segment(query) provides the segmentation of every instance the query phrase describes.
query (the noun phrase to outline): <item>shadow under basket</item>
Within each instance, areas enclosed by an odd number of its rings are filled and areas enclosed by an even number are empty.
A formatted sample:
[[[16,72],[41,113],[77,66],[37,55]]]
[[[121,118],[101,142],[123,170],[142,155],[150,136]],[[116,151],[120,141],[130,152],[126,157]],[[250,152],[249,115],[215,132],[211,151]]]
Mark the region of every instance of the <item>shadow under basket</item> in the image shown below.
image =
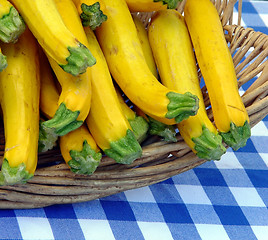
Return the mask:
[[[113,160],[103,156],[101,163],[95,173],[89,176],[77,175],[71,172],[61,156],[59,147],[45,153],[39,154],[39,160],[37,169],[35,175],[28,183],[19,185],[0,187],[0,209],[16,209],[35,208],[58,204],[74,203],[87,201],[118,193],[127,190],[147,186],[167,179],[173,176],[196,167],[207,161],[197,157],[186,144],[178,132],[177,138],[179,142],[173,143],[169,143],[162,141],[156,137],[151,137],[146,140],[147,145],[143,147],[142,157],[138,159],[131,165],[122,165],[118,164]],[[236,25],[232,24],[234,3],[235,5],[236,1],[218,0],[213,2],[218,10],[226,36],[227,41],[232,55],[238,80],[238,86],[240,87],[245,84],[249,86],[242,96],[243,101],[250,118],[250,125],[252,127],[262,120],[268,113],[268,36],[260,32],[256,32],[250,28],[246,29],[240,26],[241,17],[242,1],[238,1],[238,21]],[[150,17],[152,13],[135,13],[142,19],[145,25],[150,21]],[[1,124],[0,131],[0,139],[1,153],[3,156],[4,144],[3,124]],[[206,106],[210,106],[209,99],[205,88],[202,88],[203,93]],[[177,11],[183,12],[185,1],[178,4]],[[213,119],[212,111],[208,110],[209,118]],[[199,70],[199,76],[201,79],[201,74]]]

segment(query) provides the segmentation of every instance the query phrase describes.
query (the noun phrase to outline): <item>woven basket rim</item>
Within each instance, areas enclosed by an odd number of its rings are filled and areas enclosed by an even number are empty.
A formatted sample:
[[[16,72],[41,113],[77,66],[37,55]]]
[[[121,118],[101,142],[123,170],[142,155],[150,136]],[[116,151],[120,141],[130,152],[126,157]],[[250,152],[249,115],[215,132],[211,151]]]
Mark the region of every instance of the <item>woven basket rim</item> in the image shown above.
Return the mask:
[[[177,136],[178,143],[168,143],[161,141],[156,137],[152,137],[147,140],[147,145],[143,146],[143,153],[141,158],[136,160],[133,164],[127,165],[122,165],[116,164],[114,160],[104,157],[99,167],[94,174],[90,176],[78,175],[72,173],[64,162],[61,156],[58,147],[46,153],[39,154],[39,165],[34,177],[27,184],[12,186],[0,186],[0,209],[20,209],[44,207],[55,204],[71,203],[87,201],[110,195],[127,190],[150,185],[162,181],[180,173],[187,171],[202,164],[207,161],[198,158],[185,143],[180,135]],[[268,66],[267,62],[268,50],[268,36],[263,33],[257,32],[250,28],[245,28],[236,24],[227,24],[227,22],[232,23],[232,14],[223,11],[222,6],[228,6],[233,11],[233,7],[236,1],[217,0],[215,4],[218,4],[219,10],[222,14],[223,27],[226,32],[226,37],[233,57],[238,79],[239,87],[258,76],[249,89],[243,94],[242,98],[250,117],[251,128],[262,120],[268,113]],[[206,91],[203,89],[205,104],[209,106],[209,100]],[[0,134],[3,146],[3,129],[0,129],[2,132]],[[239,0],[239,9],[242,8],[242,0]],[[208,111],[209,117],[212,118],[212,112]],[[253,51],[248,55],[249,49]],[[148,15],[142,19],[146,19]],[[185,0],[181,3],[184,4]]]

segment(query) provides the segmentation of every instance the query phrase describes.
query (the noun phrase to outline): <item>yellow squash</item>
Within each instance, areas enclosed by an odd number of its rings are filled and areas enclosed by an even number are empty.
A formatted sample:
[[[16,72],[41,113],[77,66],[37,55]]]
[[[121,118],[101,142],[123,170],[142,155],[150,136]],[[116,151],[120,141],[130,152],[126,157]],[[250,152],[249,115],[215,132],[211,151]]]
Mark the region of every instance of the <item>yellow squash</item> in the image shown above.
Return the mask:
[[[160,137],[165,141],[170,142],[175,142],[177,141],[176,136],[175,125],[168,125],[158,121],[148,116],[140,109],[136,106],[134,104],[133,109],[134,111],[139,118],[141,117],[147,121],[148,125],[148,134],[152,135],[156,135]],[[156,66],[151,47],[149,42],[147,30],[142,22],[138,16],[134,15],[132,15],[137,31],[138,37],[140,41],[143,53],[147,64],[150,70],[155,77],[158,78],[158,74]]]
[[[135,25],[125,1],[121,0],[103,0],[105,7],[103,10],[107,17],[107,21],[103,22],[101,26],[96,29],[96,35],[103,51],[112,75],[122,90],[130,100],[147,114],[156,119],[164,123],[173,124],[187,118],[192,115],[195,115],[198,109],[198,98],[190,93],[178,93],[167,88],[160,83],[151,72],[146,63]]]
[[[59,138],[59,142],[61,153],[66,163],[70,168],[71,171],[77,174],[81,174],[90,175],[94,173],[99,164],[102,157],[100,150],[96,144],[96,143],[85,124],[82,125],[82,126],[75,130]]]
[[[136,26],[138,37],[140,41],[143,53],[147,64],[150,70],[155,77],[158,78],[158,74],[155,62],[150,44],[149,42],[147,30],[144,25],[140,19],[140,18],[135,15],[132,15],[135,26]]]
[[[40,88],[38,52],[37,43],[28,29],[21,36],[15,44],[1,44],[2,50],[7,57],[9,63],[7,68],[0,73],[0,83],[1,105],[3,114],[5,137],[5,149],[0,177],[0,185],[11,184],[24,183],[33,176],[37,165],[38,145],[39,106],[39,94]]]
[[[196,115],[189,118],[177,124],[180,133],[184,140],[199,157],[211,160],[219,160],[226,150],[223,145],[221,136],[218,133],[215,127],[209,119],[207,115],[199,82],[197,71],[196,63],[190,38],[183,16],[178,11],[169,9],[159,11],[153,15],[148,30],[150,44],[152,48],[156,63],[158,67],[160,77],[163,84],[173,90],[188,91],[199,97],[199,109]]]
[[[67,28],[62,20],[55,3],[53,0],[13,0],[11,1],[18,10],[41,46],[43,47],[50,57],[54,59],[66,72],[76,75],[83,73],[88,66],[95,64],[95,59],[87,48],[80,42],[77,39]]]
[[[116,162],[124,164],[130,164],[137,158],[141,156],[142,150],[132,131],[131,127],[124,115],[120,106],[108,67],[104,56],[93,32],[90,28],[85,28],[85,33],[86,31],[88,41],[90,45],[90,49],[98,61],[92,68],[92,100],[91,109],[86,121],[89,129],[98,146],[103,150],[106,155],[114,159]]]
[[[131,12],[150,12],[167,9],[174,9],[176,8],[178,3],[181,0],[126,0],[126,2]]]
[[[128,121],[130,125],[135,136],[139,143],[143,142],[146,139],[149,127],[149,125],[145,118],[141,116],[136,115],[135,111],[126,103],[121,93],[120,88],[119,90],[116,86],[116,91],[118,99],[119,99],[120,105],[124,115]]]
[[[67,73],[60,68],[56,62],[48,55],[49,62],[61,86],[61,93],[58,102],[58,110],[52,118],[42,123],[41,127],[46,134],[48,138],[55,135],[62,136],[75,129],[81,126],[83,122],[86,118],[89,112],[91,104],[91,68],[88,68],[85,73],[75,76]],[[68,29],[73,33],[76,38],[86,46],[89,47],[88,41],[75,6],[71,0],[55,0],[56,7]],[[46,147],[42,151],[48,150]],[[44,137],[43,140],[46,141]]]
[[[236,74],[231,54],[224,36],[223,30],[217,10],[210,0],[201,0],[197,1],[193,0],[187,0],[184,11],[185,19],[195,51],[198,64],[201,70],[208,92],[212,108],[215,124],[224,140],[229,146],[236,150],[245,145],[250,135],[250,131],[249,118],[247,112],[239,94]]]
[[[22,34],[25,29],[25,24],[18,12],[10,2],[6,0],[0,0],[0,40],[6,43],[13,42],[17,41],[18,37]]]
[[[100,151],[91,135],[85,125],[83,125],[75,130],[59,138],[60,147],[61,153],[66,163],[70,168],[74,172],[80,174],[92,174],[96,169],[99,164],[102,155],[98,152]],[[55,83],[51,68],[50,68],[48,60],[43,52],[40,51],[40,73],[41,77],[40,82],[41,82],[40,101],[40,110],[48,119],[52,118],[57,110],[58,106],[59,93]],[[48,142],[43,141],[39,141],[39,148],[51,148],[55,145],[47,146],[47,145],[55,143],[55,140],[48,139]],[[42,129],[40,127],[39,140],[42,138]],[[46,146],[42,146],[45,144]]]

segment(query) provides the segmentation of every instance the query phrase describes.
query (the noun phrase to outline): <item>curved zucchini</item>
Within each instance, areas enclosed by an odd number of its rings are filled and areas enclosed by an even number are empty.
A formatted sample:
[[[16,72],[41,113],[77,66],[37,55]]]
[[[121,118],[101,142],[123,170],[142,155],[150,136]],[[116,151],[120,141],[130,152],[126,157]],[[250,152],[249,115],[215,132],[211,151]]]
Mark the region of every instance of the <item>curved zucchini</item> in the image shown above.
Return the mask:
[[[5,149],[0,177],[0,184],[5,185],[23,183],[33,177],[37,165],[38,151],[38,136],[39,114],[39,91],[40,89],[39,74],[38,49],[36,41],[29,30],[27,28],[16,43],[12,44],[1,44],[2,50],[7,57],[9,62],[8,66],[4,71],[0,73],[0,77],[1,105],[3,114],[5,137]]]
[[[100,27],[96,29],[96,34],[106,59],[111,73],[122,90],[132,102],[140,108],[147,114],[156,119],[165,123],[174,124],[183,120],[196,113],[198,109],[198,98],[190,93],[181,93],[172,91],[164,86],[154,77],[146,63],[139,39],[137,35],[137,31],[134,23],[125,1],[121,0],[112,1],[110,0],[103,0],[105,7],[104,12],[108,18]]]
[[[104,152],[108,156],[114,159],[116,162],[124,164],[130,164],[137,158],[141,156],[142,150],[132,131],[129,123],[125,117],[120,106],[106,61],[96,38],[93,32],[90,28],[85,28],[85,33],[86,31],[88,41],[90,45],[90,49],[98,61],[92,68],[92,98],[91,109],[86,121],[88,127],[97,144]]]
[[[177,6],[179,1],[182,1],[180,0],[126,0],[126,2],[131,12],[150,12],[162,10],[167,9],[175,9]]]
[[[87,67],[91,66],[95,64],[95,59],[90,52],[87,47],[77,40],[75,36],[69,31],[62,20],[55,3],[53,0],[34,0],[36,1],[28,0],[12,0],[12,2],[22,16],[24,20],[42,47],[43,47],[50,57],[54,59],[64,71],[76,76],[86,71]]]
[[[137,116],[135,112],[130,108],[124,100],[123,96],[122,96],[120,91],[118,88],[114,88],[116,89],[117,96],[119,100],[121,108],[124,114],[130,125],[135,136],[139,143],[143,142],[147,136],[148,131],[149,127],[148,122],[141,116]]]
[[[99,149],[96,144],[94,140],[86,127],[83,125],[75,130],[59,138],[59,142],[61,153],[66,163],[70,168],[71,171],[80,174],[92,174],[96,169],[99,164],[102,155],[99,153]],[[40,83],[41,81],[40,100],[40,109],[43,114],[48,118],[52,118],[57,110],[58,106],[59,93],[55,83],[53,74],[48,61],[44,53],[40,52],[40,72],[41,76]],[[39,151],[46,149],[50,149],[55,146],[55,142],[57,139],[56,135],[56,139],[50,138],[51,139],[41,136],[45,134],[40,127],[39,138]]]
[[[91,68],[88,68],[85,73],[78,76],[73,76],[63,71],[53,59],[48,55],[48,59],[53,70],[61,86],[61,93],[58,102],[58,109],[52,119],[50,119],[41,123],[41,127],[49,139],[53,136],[62,136],[72,131],[81,126],[83,122],[86,118],[89,112],[91,104]],[[71,0],[55,0],[56,7],[69,30],[73,33],[76,38],[86,46],[89,47],[85,33],[75,6]]]
[[[9,1],[5,0],[0,0],[0,40],[6,43],[15,42],[16,42],[20,35],[24,32],[25,28],[25,24],[22,18],[19,14],[17,10],[15,8]]]
[[[186,92],[188,91],[199,97],[199,109],[196,115],[191,117],[177,124],[180,133],[184,140],[199,157],[211,160],[219,160],[226,150],[223,145],[221,136],[218,134],[217,130],[209,119],[207,115],[197,73],[196,63],[190,38],[183,16],[177,10],[163,10],[157,12],[152,18],[148,31],[150,43],[154,54],[156,63],[158,67],[159,73],[163,84],[172,89],[177,90],[179,89]]]
[[[197,1],[191,0],[187,0],[184,13],[185,15],[185,20],[192,40],[196,55],[197,60],[207,88],[212,108],[215,124],[224,140],[226,144],[227,144],[235,150],[246,145],[247,140],[251,135],[250,131],[249,118],[247,112],[239,94],[236,74],[231,54],[224,36],[224,33],[218,13],[214,5],[208,0],[201,0]],[[204,12],[206,12],[206,17],[204,17]]]

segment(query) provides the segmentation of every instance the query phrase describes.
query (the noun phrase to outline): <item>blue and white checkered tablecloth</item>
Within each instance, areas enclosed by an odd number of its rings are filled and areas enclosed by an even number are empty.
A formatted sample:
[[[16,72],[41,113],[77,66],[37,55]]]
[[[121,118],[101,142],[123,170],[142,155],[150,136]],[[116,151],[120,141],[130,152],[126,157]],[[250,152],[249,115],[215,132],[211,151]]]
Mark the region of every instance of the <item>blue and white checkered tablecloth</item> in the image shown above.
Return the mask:
[[[71,239],[108,240],[112,239],[123,240],[160,240],[179,239],[196,240],[200,239],[211,240],[225,240],[229,239],[236,240],[268,240],[268,117],[267,117],[252,129],[252,135],[246,146],[235,153],[230,148],[220,161],[206,163],[191,170],[173,177],[163,182],[139,189],[131,190],[111,196],[88,202],[82,203],[50,206],[43,208],[27,210],[0,210],[0,239],[62,239],[67,240]],[[268,34],[268,2],[254,1],[243,1],[243,7],[242,24],[247,27],[252,27],[256,30]]]

